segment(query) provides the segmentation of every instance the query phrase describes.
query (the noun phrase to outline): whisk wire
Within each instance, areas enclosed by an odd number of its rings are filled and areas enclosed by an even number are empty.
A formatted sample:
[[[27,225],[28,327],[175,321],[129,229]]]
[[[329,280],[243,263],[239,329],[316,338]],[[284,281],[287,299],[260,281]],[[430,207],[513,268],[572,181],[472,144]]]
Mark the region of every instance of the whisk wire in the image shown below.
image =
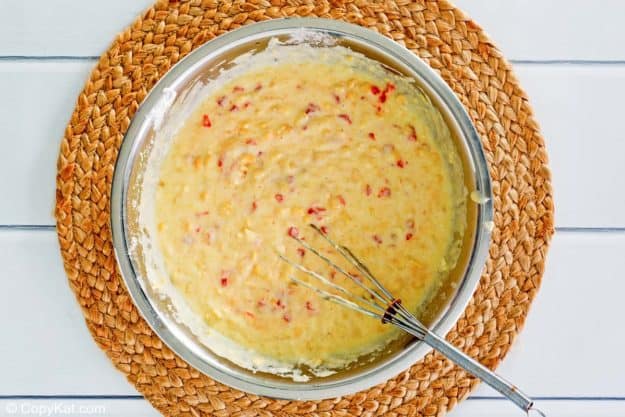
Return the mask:
[[[384,309],[377,304],[370,301],[360,296],[351,293],[343,287],[332,282],[317,272],[309,269],[300,264],[294,262],[287,258],[281,254],[277,254],[286,262],[298,270],[306,274],[315,278],[327,286],[336,290],[369,306],[374,309],[384,311]],[[339,298],[343,300],[349,301],[325,291],[317,289],[317,288],[307,284],[306,287],[313,289],[319,290],[318,293],[333,295],[330,299],[337,302],[336,298]],[[291,280],[299,284],[304,282],[291,276]],[[352,302],[351,301],[349,305],[358,305]]]
[[[319,273],[313,270],[307,268],[302,265],[292,261],[279,253],[280,257],[296,269],[308,275],[313,277],[321,282],[327,286],[332,288],[348,296],[353,297],[354,295],[348,291],[343,287],[334,283]],[[367,301],[367,300],[363,298],[363,301]],[[290,278],[293,280],[293,277]]]
[[[381,291],[383,295],[380,294],[376,291],[366,286],[349,274],[349,277],[356,282],[359,286],[367,291],[386,304],[393,300],[392,295],[384,288],[378,282],[369,271],[353,254],[350,250],[345,247],[338,244],[331,239],[319,228],[315,224],[309,225],[340,254],[361,272],[366,277],[373,282],[376,287]],[[324,257],[325,261],[335,268],[339,267],[328,259],[329,258]],[[309,249],[310,245],[303,243]],[[301,239],[295,238],[297,239],[301,241]]]
[[[386,314],[382,316],[381,321],[388,321],[388,318],[397,314],[403,319],[412,323],[419,323],[417,319],[402,305],[400,300],[396,299],[379,281],[361,261],[355,256],[351,250],[344,246],[340,245],[333,241],[330,237],[314,224],[309,225],[327,242],[340,254],[349,262],[382,293],[382,294],[358,281],[350,274],[343,273],[359,285],[363,289],[371,294],[374,294],[377,299],[384,303]],[[328,258],[322,255],[318,255],[332,267],[338,270],[342,271],[342,269]],[[295,236],[294,238],[306,248],[310,250],[314,253],[319,253],[305,242]],[[421,325],[420,333],[427,334],[428,329]]]
[[[341,274],[348,278],[364,291],[368,293],[373,297],[372,302],[382,308],[379,304],[375,303],[376,299],[385,305],[389,303],[384,297],[365,285],[353,275],[346,271],[327,257],[301,239],[296,236],[290,236],[302,246],[321,259],[327,264]],[[347,295],[353,297],[354,295],[340,286],[336,285],[331,285]],[[325,236],[315,225],[311,225],[320,235]],[[315,272],[315,277],[319,279],[321,275]],[[330,281],[324,278],[322,280],[324,283]]]
[[[363,308],[357,304],[349,300],[345,299],[341,297],[318,288],[304,281],[291,276],[290,279],[299,285],[303,286],[312,290],[321,296],[325,300],[331,301],[344,306],[358,311],[369,316],[376,318],[380,318],[380,315],[368,310]]]
[[[415,316],[405,308],[399,299],[395,299],[390,293],[369,270],[353,253],[353,252],[344,246],[340,247],[348,254],[348,258],[356,264],[358,269],[378,288],[387,296],[388,309],[392,309],[394,314],[398,314],[405,320],[409,322],[415,322],[419,323]],[[425,334],[428,332],[428,328],[422,327],[421,331]],[[325,237],[328,241],[329,238]]]

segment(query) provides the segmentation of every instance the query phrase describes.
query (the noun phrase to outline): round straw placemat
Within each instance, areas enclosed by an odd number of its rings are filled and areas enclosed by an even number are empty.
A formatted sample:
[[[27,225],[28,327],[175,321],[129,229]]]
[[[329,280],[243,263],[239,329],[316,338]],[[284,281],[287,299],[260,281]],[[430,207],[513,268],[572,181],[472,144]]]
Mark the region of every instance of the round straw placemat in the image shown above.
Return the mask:
[[[339,19],[371,28],[399,42],[428,62],[454,90],[473,119],[486,151],[494,192],[495,224],[487,265],[471,302],[447,339],[493,369],[504,357],[521,328],[541,280],[548,243],[553,232],[553,202],[544,143],[527,100],[509,65],[480,27],[447,1],[295,0],[195,0],[157,3],[120,34],[100,59],[78,99],[62,141],[58,163],[56,206],[57,230],[65,269],[94,340],[116,366],[153,406],[166,416],[225,416],[316,415],[330,417],[348,415],[443,415],[476,386],[478,381],[434,352],[385,384],[352,395],[323,401],[282,401],[244,393],[218,383],[198,372],[170,351],[143,320],[124,287],[114,258],[109,221],[109,198],[116,155],[132,117],[149,90],[170,67],[195,48],[218,35],[255,21],[292,16],[314,16]]]

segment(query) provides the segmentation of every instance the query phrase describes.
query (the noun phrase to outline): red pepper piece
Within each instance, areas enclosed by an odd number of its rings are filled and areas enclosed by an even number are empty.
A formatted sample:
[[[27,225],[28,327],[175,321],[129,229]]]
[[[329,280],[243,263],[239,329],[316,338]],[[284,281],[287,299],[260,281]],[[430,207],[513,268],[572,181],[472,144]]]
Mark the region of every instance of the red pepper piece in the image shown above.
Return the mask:
[[[378,198],[389,197],[390,197],[391,193],[391,191],[389,187],[383,187],[379,190],[378,194]]]
[[[387,95],[393,91],[395,90],[395,88],[394,84],[390,83],[387,83],[385,88],[382,92],[379,98],[380,103],[385,103],[387,99]]]
[[[258,91],[262,89],[262,85],[263,84],[259,83],[255,86],[254,91]]]
[[[365,188],[365,193],[368,197],[369,196],[372,194],[372,189],[370,185],[368,183]]]
[[[318,111],[320,110],[320,108],[317,104],[311,103],[310,102],[305,110],[305,112],[307,115]]]
[[[417,141],[417,135],[416,130],[414,126],[410,125],[409,128],[410,128],[410,132],[408,138],[411,141]]]
[[[339,114],[338,117],[344,120],[349,124],[350,124],[351,126],[352,122],[350,118],[349,115],[345,114]]]
[[[245,91],[244,87],[240,86],[236,86],[233,88],[233,92],[241,92]]]
[[[233,103],[229,109],[230,112],[238,111],[238,109],[239,109],[237,105],[234,104]]]
[[[340,203],[344,206],[346,205],[346,202],[343,196],[342,195],[338,195],[337,197]]]
[[[333,97],[335,101],[337,104],[340,103],[341,100],[339,95],[335,94],[333,94]]]
[[[408,241],[412,239],[413,237],[413,233],[407,233],[405,237],[406,240]]]
[[[202,121],[202,126],[208,128],[212,126],[212,124],[208,114],[203,114]]]
[[[294,238],[298,236],[299,232],[298,228],[293,226],[289,227],[287,232],[288,236],[292,237]]]
[[[382,244],[382,239],[377,235],[373,235],[372,237],[374,241],[378,244]]]
[[[253,146],[257,145],[257,142],[253,139],[247,139],[245,143],[249,145],[255,145]]]
[[[312,206],[307,210],[307,214],[320,214],[325,211],[326,211],[326,209],[322,207],[318,207]]]
[[[323,234],[327,234],[328,230],[326,226],[322,226],[321,225],[320,230]]]
[[[370,132],[369,131],[368,136],[370,139],[375,141],[376,140],[376,136],[374,132]]]
[[[297,251],[300,256],[300,257],[304,257],[305,255],[305,250],[302,248],[297,248]]]
[[[223,277],[220,279],[220,283],[222,287],[227,287],[229,283],[228,277]]]
[[[305,305],[306,309],[306,310],[310,311],[314,311],[315,310],[313,305],[311,301],[306,301]]]
[[[224,101],[226,100],[226,96],[220,96],[216,101],[218,105],[218,106],[223,107]]]
[[[401,168],[405,168],[404,167],[406,163],[404,160],[398,160],[397,162],[397,166]]]
[[[257,203],[258,202],[254,201],[252,203],[252,210],[253,212],[256,211],[257,207]]]
[[[284,321],[288,323],[291,321],[291,318],[289,314],[287,313],[285,313],[282,318],[283,318]]]
[[[370,89],[372,94],[377,95],[381,92],[380,88],[378,86],[374,85],[372,85]]]
[[[220,158],[217,163],[217,164],[220,169],[223,165],[223,160]]]
[[[274,195],[276,196],[274,196],[277,202],[282,202],[284,198],[282,194],[278,193],[276,194]]]

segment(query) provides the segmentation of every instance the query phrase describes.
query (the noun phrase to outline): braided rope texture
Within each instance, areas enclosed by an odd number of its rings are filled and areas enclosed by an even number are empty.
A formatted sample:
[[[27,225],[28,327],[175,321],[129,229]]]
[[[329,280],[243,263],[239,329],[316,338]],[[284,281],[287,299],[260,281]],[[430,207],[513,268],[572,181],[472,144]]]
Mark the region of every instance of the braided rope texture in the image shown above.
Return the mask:
[[[437,71],[460,98],[481,136],[493,182],[495,223],[487,264],[473,298],[447,339],[492,369],[502,360],[523,325],[529,306],[540,285],[548,245],[553,232],[553,201],[545,146],[527,100],[509,65],[481,28],[446,0],[192,0],[157,2],[116,38],[99,60],[78,99],[61,144],[58,165],[55,215],[64,267],[94,340],[115,365],[150,403],[166,416],[284,416],[307,415],[324,417],[353,416],[442,416],[470,393],[478,381],[435,352],[430,354],[397,377],[364,392],[325,401],[290,401],[270,399],[233,390],[201,374],[169,350],[143,320],[124,286],[114,258],[109,221],[109,198],[116,155],[132,117],[149,90],[168,69],[195,48],[218,35],[256,21],[292,16],[313,16],[343,20],[373,29],[409,48]]]

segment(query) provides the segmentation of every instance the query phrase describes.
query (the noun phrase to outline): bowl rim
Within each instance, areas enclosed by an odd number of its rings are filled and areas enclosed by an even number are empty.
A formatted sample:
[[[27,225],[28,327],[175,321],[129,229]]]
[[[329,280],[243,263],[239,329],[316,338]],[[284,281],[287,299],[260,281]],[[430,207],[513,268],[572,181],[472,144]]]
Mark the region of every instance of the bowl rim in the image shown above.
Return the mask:
[[[468,114],[457,96],[438,74],[414,53],[390,39],[369,29],[340,21],[318,18],[283,18],[250,24],[222,35],[198,47],[175,65],[156,83],[137,110],[122,141],[114,168],[110,202],[110,223],[115,257],[128,292],[143,317],[161,340],[176,354],[199,371],[221,383],[246,392],[276,398],[296,400],[318,400],[351,394],[383,382],[405,370],[433,349],[417,340],[388,360],[376,366],[346,378],[329,382],[301,383],[259,383],[258,379],[242,377],[215,367],[198,355],[196,351],[183,343],[161,318],[137,276],[130,254],[128,242],[126,200],[129,181],[138,144],[138,140],[154,121],[150,114],[168,88],[172,88],[199,65],[226,50],[258,38],[268,38],[292,33],[297,30],[319,31],[361,42],[391,57],[413,71],[426,93],[444,115],[451,129],[460,135],[469,157],[467,162],[473,176],[475,189],[486,199],[477,205],[477,218],[473,246],[467,261],[467,267],[455,293],[431,329],[438,334],[445,334],[451,330],[466,308],[477,286],[485,264],[490,242],[493,214],[491,179],[480,138]]]

